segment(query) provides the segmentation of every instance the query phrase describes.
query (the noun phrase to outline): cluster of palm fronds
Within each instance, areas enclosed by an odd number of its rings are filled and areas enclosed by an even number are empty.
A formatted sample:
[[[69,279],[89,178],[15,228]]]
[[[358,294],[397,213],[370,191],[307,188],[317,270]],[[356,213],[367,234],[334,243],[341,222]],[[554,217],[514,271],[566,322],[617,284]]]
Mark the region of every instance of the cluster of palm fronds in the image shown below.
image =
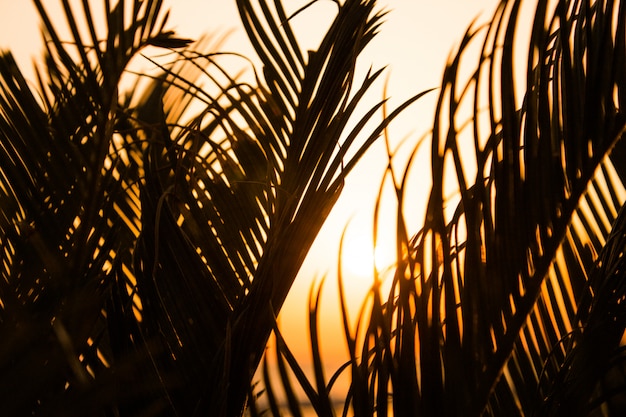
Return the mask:
[[[359,105],[382,71],[355,78],[356,59],[378,30],[383,17],[372,0],[337,1],[337,13],[315,52],[302,52],[281,2],[237,0],[243,25],[263,66],[246,84],[220,65],[220,54],[199,51],[167,29],[161,0],[105,2],[104,32],[86,0],[75,6],[62,0],[70,39],[61,37],[39,0],[34,0],[45,27],[46,53],[34,83],[27,82],[9,52],[0,53],[0,374],[4,415],[242,415],[247,400],[258,395],[253,379],[280,308],[312,242],[342,190],[345,177],[393,119],[421,96],[416,95],[376,123],[384,100],[360,114]],[[397,198],[397,259],[388,296],[381,294],[381,277],[376,276],[369,303],[353,329],[341,300],[349,361],[327,381],[316,334],[319,291],[312,295],[310,316],[315,382],[311,384],[276,330],[279,372],[291,412],[298,415],[299,401],[288,381],[291,371],[319,415],[334,415],[331,388],[343,372],[352,382],[345,398],[344,415],[620,415],[626,382],[621,341],[626,321],[623,258],[624,147],[626,76],[626,6],[610,1],[538,1],[530,35],[525,78],[519,78],[519,1],[502,1],[487,28],[469,30],[445,71],[432,132],[432,188],[422,229],[415,234],[404,225],[407,168],[399,175],[389,167]],[[131,76],[128,65],[152,47],[169,49],[172,63],[152,62],[161,72],[126,93],[119,84]],[[482,40],[477,66],[466,81],[459,75],[472,45]],[[270,412],[279,413],[273,380],[266,376],[264,392]]]
[[[76,5],[62,1],[70,39],[63,39],[39,0],[34,0],[45,27],[46,53],[34,87],[25,79],[9,52],[0,54],[0,258],[0,376],[4,415],[238,415],[243,412],[250,384],[282,304],[312,242],[341,191],[345,177],[396,114],[417,98],[410,99],[376,127],[374,116],[381,103],[363,113],[356,108],[382,71],[369,72],[364,79],[355,79],[356,58],[378,30],[382,15],[374,10],[374,0],[350,0],[338,5],[337,13],[317,51],[304,55],[290,27],[290,20],[280,2],[237,0],[243,23],[263,65],[252,84],[238,81],[220,66],[217,54],[204,54],[188,48],[190,42],[165,29],[167,14],[161,14],[161,0],[105,2],[104,32],[87,0]],[[144,90],[119,91],[123,78],[128,85],[129,64],[150,46],[172,50],[173,64],[156,64],[162,70]]]
[[[626,213],[621,208],[626,198],[624,146],[626,91],[626,5],[609,1],[538,1],[531,22],[520,21],[521,1],[502,1],[486,28],[470,29],[444,72],[431,138],[432,188],[422,229],[412,235],[405,225],[408,165],[400,177],[390,168],[398,203],[397,226],[398,257],[389,294],[381,294],[380,277],[375,275],[371,297],[353,329],[347,319],[343,294],[341,299],[349,362],[328,380],[323,376],[316,331],[317,304],[311,304],[314,381],[311,385],[281,339],[277,342],[278,365],[289,367],[319,415],[330,415],[329,406],[334,383],[340,373],[350,373],[351,386],[344,400],[343,415],[418,415],[422,416],[512,415],[622,415],[625,411],[626,373],[623,337],[626,326],[626,278],[624,268]],[[476,43],[481,51],[467,80],[462,80],[462,59],[466,64]],[[284,370],[281,384],[290,398],[293,389]],[[520,40],[519,27],[531,27],[529,41]],[[298,415],[297,403],[289,401],[291,413]],[[525,50],[527,62],[514,61]]]

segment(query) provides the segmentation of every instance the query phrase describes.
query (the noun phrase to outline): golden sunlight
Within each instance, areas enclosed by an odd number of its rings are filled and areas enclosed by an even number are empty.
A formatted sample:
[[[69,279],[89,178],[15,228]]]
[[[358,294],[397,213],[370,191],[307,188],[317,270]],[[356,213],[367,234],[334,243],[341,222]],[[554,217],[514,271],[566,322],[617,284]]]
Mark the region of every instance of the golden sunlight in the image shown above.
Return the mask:
[[[342,265],[342,273],[348,278],[354,277],[357,278],[374,277],[374,270],[381,271],[385,269],[394,263],[395,257],[393,247],[386,242],[379,244],[374,247],[372,236],[372,232],[366,228],[352,228],[347,231],[344,238],[341,257]]]

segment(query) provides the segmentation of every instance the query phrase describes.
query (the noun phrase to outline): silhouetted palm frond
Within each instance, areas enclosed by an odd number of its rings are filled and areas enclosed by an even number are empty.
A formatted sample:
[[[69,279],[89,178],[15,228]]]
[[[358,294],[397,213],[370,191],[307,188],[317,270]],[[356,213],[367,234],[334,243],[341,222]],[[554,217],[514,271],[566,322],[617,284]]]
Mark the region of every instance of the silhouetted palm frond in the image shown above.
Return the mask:
[[[623,104],[625,60],[623,6],[610,1],[537,3],[531,34],[525,83],[514,77],[520,65],[514,61],[521,1],[502,1],[487,28],[478,67],[467,84],[459,80],[460,59],[478,34],[468,31],[456,56],[446,68],[432,136],[432,187],[424,228],[408,245],[410,260],[400,264],[396,287],[387,305],[394,307],[386,314],[397,321],[391,381],[415,387],[421,395],[407,398],[394,390],[393,410],[412,409],[424,415],[528,415],[534,413],[554,415],[555,411],[542,410],[544,398],[566,416],[585,407],[610,355],[617,349],[625,323],[616,309],[601,320],[617,320],[604,348],[594,352],[595,362],[576,360],[574,352],[587,349],[584,341],[594,337],[592,316],[578,308],[589,293],[596,304],[601,296],[594,288],[619,281],[595,268],[597,254],[603,249],[624,198],[623,180],[613,167],[624,163],[607,156],[624,134]],[[474,110],[473,118],[462,128],[460,108],[468,100]],[[417,348],[417,380],[405,372]],[[573,364],[596,371],[588,375]],[[600,346],[597,338],[590,345]]]
[[[179,46],[188,43],[162,30],[167,18],[159,14],[160,1],[133,2],[130,19],[123,2],[107,9],[106,33],[96,32],[93,14],[87,1],[82,4],[85,25],[78,25],[73,8],[64,3],[71,40],[62,40],[40,1],[35,1],[43,22],[47,51],[36,89],[25,80],[9,52],[0,55],[0,163],[2,264],[0,286],[0,321],[3,344],[0,359],[2,387],[15,386],[14,395],[4,401],[4,412],[10,415],[57,411],[88,413],[117,394],[106,392],[91,396],[102,387],[112,388],[114,378],[109,367],[110,356],[107,323],[111,316],[106,309],[115,270],[122,267],[123,254],[132,253],[138,230],[138,200],[132,192],[132,183],[138,179],[138,168],[125,163],[122,154],[116,152],[116,125],[119,115],[118,84],[127,64],[137,53],[148,45]],[[95,375],[110,383],[94,384]]]
[[[344,325],[350,356],[352,383],[345,402],[359,416],[412,415],[428,416],[479,415],[622,415],[624,411],[624,352],[621,342],[626,326],[623,261],[624,247],[624,136],[626,121],[623,113],[626,82],[626,14],[622,2],[537,1],[528,44],[520,45],[521,1],[502,1],[485,29],[469,29],[445,70],[432,131],[431,163],[433,184],[422,229],[411,237],[404,218],[410,207],[403,207],[409,166],[399,179],[390,168],[399,207],[397,222],[398,262],[388,298],[382,301],[377,275],[368,305],[353,331],[348,323],[343,299]],[[481,43],[478,65],[466,81],[461,78],[473,44]],[[520,49],[527,54],[527,62],[516,62]]]
[[[174,63],[153,63],[162,73],[124,95],[118,89],[132,59],[149,46],[173,49],[189,45],[164,29],[168,14],[160,15],[161,1],[105,2],[105,25],[102,33],[87,1],[76,7],[62,1],[71,39],[62,39],[40,1],[35,1],[45,27],[47,53],[37,88],[29,86],[8,52],[0,57],[0,159],[2,278],[0,282],[0,320],[3,343],[0,358],[3,386],[13,383],[23,388],[6,405],[9,414],[236,415],[242,414],[254,370],[259,363],[278,312],[312,242],[342,190],[345,177],[389,122],[420,95],[411,98],[378,125],[370,126],[381,103],[362,113],[356,108],[382,71],[370,72],[361,80],[355,78],[356,59],[378,30],[382,17],[371,0],[350,0],[338,5],[337,13],[318,49],[304,56],[281,3],[237,1],[243,24],[264,66],[251,85],[239,81],[220,65],[219,54],[203,54],[186,48],[172,53]]]

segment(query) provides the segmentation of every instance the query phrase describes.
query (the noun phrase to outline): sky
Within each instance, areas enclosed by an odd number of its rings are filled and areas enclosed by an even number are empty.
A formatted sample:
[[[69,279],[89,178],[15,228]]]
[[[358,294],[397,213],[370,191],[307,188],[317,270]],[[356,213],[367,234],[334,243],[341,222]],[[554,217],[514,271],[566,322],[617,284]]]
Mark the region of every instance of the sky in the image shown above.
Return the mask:
[[[308,359],[308,338],[306,330],[307,298],[310,286],[326,275],[322,307],[322,341],[327,362],[338,364],[348,356],[339,324],[336,277],[337,256],[340,236],[349,220],[346,236],[346,257],[345,286],[350,299],[353,318],[373,279],[363,272],[363,266],[371,265],[371,251],[366,248],[371,239],[373,205],[382,179],[386,162],[385,150],[380,143],[372,149],[361,165],[348,180],[343,195],[328,219],[309,255],[284,306],[280,317],[281,327],[289,345],[304,364]],[[360,71],[386,66],[390,109],[418,92],[439,86],[446,61],[462,37],[468,25],[477,17],[479,22],[489,20],[498,0],[385,0],[378,3],[381,8],[389,11],[380,32],[360,58]],[[252,51],[239,20],[234,0],[168,0],[165,5],[171,10],[169,26],[181,36],[195,39],[204,34],[218,34],[232,31],[222,49],[249,55]],[[41,46],[37,18],[30,1],[0,0],[0,49],[10,48],[24,68],[28,68],[33,57],[38,56]],[[389,130],[393,143],[407,142],[403,149],[412,149],[430,125],[437,94],[436,90],[416,103]],[[330,0],[320,0],[292,22],[304,45],[313,49],[321,37],[324,25],[319,24],[331,18],[337,6]],[[426,147],[417,161],[409,185],[412,190],[408,204],[410,211],[409,219],[415,233],[421,221],[429,176]],[[389,253],[393,253],[393,203],[384,204],[379,264],[389,263]],[[380,82],[373,87],[370,97],[372,105],[383,96],[384,83]],[[287,10],[295,10],[308,1],[284,0]],[[44,0],[45,7],[58,8],[59,0]],[[399,152],[397,163],[401,168],[408,152]]]

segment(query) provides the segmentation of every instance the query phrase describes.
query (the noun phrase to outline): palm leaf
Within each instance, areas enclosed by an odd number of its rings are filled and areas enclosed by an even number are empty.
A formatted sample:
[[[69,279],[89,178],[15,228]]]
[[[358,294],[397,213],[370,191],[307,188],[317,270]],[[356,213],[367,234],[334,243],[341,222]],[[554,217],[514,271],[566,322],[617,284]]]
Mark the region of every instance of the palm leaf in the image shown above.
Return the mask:
[[[338,14],[318,49],[304,61],[279,1],[271,7],[262,0],[255,10],[251,2],[241,1],[237,3],[247,32],[264,66],[258,89],[232,82],[220,87],[219,99],[211,100],[190,128],[170,140],[166,135],[151,141],[150,159],[144,162],[154,174],[148,175],[141,191],[144,196],[141,247],[135,255],[139,297],[160,302],[144,306],[141,325],[150,331],[146,340],[161,339],[157,353],[164,363],[156,368],[164,375],[182,370],[180,389],[167,391],[178,409],[217,410],[231,416],[241,413],[249,388],[243,381],[251,381],[273,326],[273,311],[279,310],[311,244],[341,191],[345,176],[384,128],[404,108],[417,99],[418,95],[400,106],[388,119],[365,135],[362,143],[356,143],[379,105],[359,117],[355,112],[357,105],[381,72],[368,73],[360,85],[353,88],[355,59],[376,32],[381,15],[373,13],[374,1],[349,1],[339,7]],[[190,85],[185,79],[172,74],[171,85]],[[347,130],[348,121],[358,116],[354,129]],[[198,334],[199,328],[213,329],[202,338]],[[204,264],[204,272],[196,271]]]
[[[462,61],[481,32],[469,29],[456,54],[446,68],[432,132],[432,190],[423,229],[409,240],[404,219],[403,205],[408,166],[399,182],[390,168],[398,202],[397,234],[398,260],[388,301],[382,305],[375,286],[372,309],[358,318],[357,332],[364,330],[360,353],[344,312],[344,328],[351,357],[352,383],[345,402],[359,415],[387,415],[389,393],[395,415],[623,415],[624,381],[624,354],[620,344],[626,325],[623,309],[623,207],[625,197],[623,160],[625,119],[622,115],[626,36],[623,4],[610,1],[538,3],[531,32],[527,71],[524,88],[514,75],[520,1],[502,1],[485,30],[478,66],[467,82],[460,79]],[[468,102],[474,113],[468,121],[459,122]],[[456,183],[443,182],[452,176]]]
[[[94,170],[84,190],[89,196],[102,195],[88,201],[90,210],[80,211],[80,230],[96,247],[77,245],[83,260],[96,253],[105,258],[98,264],[106,273],[88,281],[97,283],[99,299],[85,303],[97,313],[98,330],[87,338],[91,358],[105,376],[88,389],[97,399],[91,410],[108,403],[118,414],[159,413],[237,415],[242,412],[254,373],[274,325],[273,312],[279,310],[308,249],[342,189],[344,178],[389,122],[419,96],[410,99],[369,132],[365,128],[381,104],[359,116],[355,109],[382,71],[368,73],[360,85],[354,81],[355,59],[377,30],[381,15],[373,12],[374,1],[350,1],[340,6],[334,22],[317,51],[304,60],[280,3],[259,2],[258,10],[244,0],[238,4],[246,27],[263,63],[263,76],[254,74],[258,87],[236,81],[219,63],[219,55],[181,51],[172,64],[156,64],[164,72],[154,78],[143,96],[132,94],[120,103],[116,86],[131,56],[146,45],[176,47],[187,43],[162,30],[164,21],[158,17],[159,2],[133,4],[130,22],[125,29],[126,5],[120,1],[107,15],[108,39],[97,44],[94,28],[89,28],[94,46],[75,39],[75,48],[93,50],[94,58],[78,52],[84,61],[76,66],[57,35],[50,36],[59,60],[72,70],[59,69],[49,60],[53,92],[74,97],[69,83],[88,82],[78,98],[86,103],[68,103],[68,119],[96,105],[82,130],[96,136],[84,165]],[[95,78],[76,76],[77,71],[92,64]],[[44,18],[49,32],[54,33],[51,22]],[[62,348],[75,340],[71,335]],[[201,107],[192,117],[191,108]],[[211,87],[199,88],[204,81]]]
[[[402,323],[413,322],[419,335],[419,411],[425,415],[507,414],[530,413],[539,409],[545,395],[558,397],[557,408],[563,404],[561,395],[568,396],[583,392],[565,389],[566,394],[545,394],[559,386],[556,375],[565,371],[572,332],[587,326],[588,321],[574,318],[588,284],[586,278],[609,233],[623,198],[623,181],[612,174],[612,162],[606,157],[623,134],[624,121],[618,109],[623,86],[623,35],[624,16],[612,2],[559,2],[553,10],[546,2],[538,1],[529,49],[527,77],[521,109],[515,95],[520,92],[514,73],[514,55],[520,1],[501,2],[487,29],[478,67],[467,84],[459,80],[460,60],[477,33],[470,31],[462,41],[459,52],[446,68],[432,136],[432,172],[433,184],[424,228],[411,245],[420,274],[409,268],[411,291],[399,296],[396,315],[408,314]],[[474,116],[467,127],[459,129],[459,110],[465,101],[473,102]],[[444,173],[455,178],[458,201],[454,211],[447,210],[450,183],[443,183]],[[401,308],[403,298],[415,298],[416,310]],[[486,93],[487,124],[480,111]],[[590,388],[579,401],[589,402]],[[599,183],[603,183],[607,192],[597,193]],[[600,203],[585,204],[595,197]],[[593,388],[595,380],[583,382]],[[611,350],[620,342],[613,340]]]
[[[42,70],[38,71],[39,91],[33,91],[8,51],[0,55],[0,183],[2,203],[1,230],[2,251],[0,319],[3,344],[0,359],[3,386],[17,386],[18,395],[5,399],[5,412],[10,415],[38,413],[90,413],[114,402],[118,395],[110,368],[112,357],[107,325],[115,321],[115,311],[107,308],[115,271],[123,268],[136,239],[138,201],[133,184],[139,173],[136,166],[125,164],[123,152],[116,152],[115,122],[123,111],[118,107],[117,86],[126,65],[135,54],[156,38],[162,44],[168,41],[184,43],[156,27],[165,23],[159,17],[160,1],[132,2],[132,20],[125,19],[124,1],[106,9],[108,32],[99,39],[89,3],[81,3],[86,24],[81,27],[69,2],[62,2],[71,38],[68,43],[61,39],[41,2],[34,1],[43,22],[47,49]]]

